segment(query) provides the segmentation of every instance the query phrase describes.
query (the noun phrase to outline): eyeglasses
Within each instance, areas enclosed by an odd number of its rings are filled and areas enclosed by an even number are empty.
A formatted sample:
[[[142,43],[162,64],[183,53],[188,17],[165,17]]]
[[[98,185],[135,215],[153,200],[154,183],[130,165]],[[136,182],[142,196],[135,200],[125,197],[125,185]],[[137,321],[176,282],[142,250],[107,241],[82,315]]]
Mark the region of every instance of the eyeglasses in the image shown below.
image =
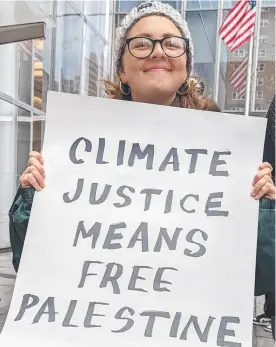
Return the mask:
[[[189,48],[189,41],[187,38],[175,36],[166,37],[162,39],[153,39],[146,37],[133,37],[126,40],[125,46],[127,46],[129,51],[131,55],[139,59],[144,59],[150,56],[153,52],[157,43],[160,43],[161,47],[163,51],[168,57],[173,58],[177,58],[181,56],[187,52]]]

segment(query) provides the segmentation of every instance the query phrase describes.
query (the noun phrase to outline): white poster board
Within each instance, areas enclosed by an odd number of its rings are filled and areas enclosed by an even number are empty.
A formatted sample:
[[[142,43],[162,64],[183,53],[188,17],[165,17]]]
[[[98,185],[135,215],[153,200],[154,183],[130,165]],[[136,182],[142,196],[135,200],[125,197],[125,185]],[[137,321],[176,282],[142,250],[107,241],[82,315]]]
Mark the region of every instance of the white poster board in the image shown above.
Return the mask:
[[[23,257],[7,322],[0,340],[0,346],[42,347],[139,346],[147,347],[208,346],[251,347],[254,279],[258,210],[258,203],[250,197],[252,180],[260,163],[266,122],[262,119],[183,109],[56,93],[51,92],[48,97],[46,133],[43,153],[47,178],[47,187],[35,196]]]

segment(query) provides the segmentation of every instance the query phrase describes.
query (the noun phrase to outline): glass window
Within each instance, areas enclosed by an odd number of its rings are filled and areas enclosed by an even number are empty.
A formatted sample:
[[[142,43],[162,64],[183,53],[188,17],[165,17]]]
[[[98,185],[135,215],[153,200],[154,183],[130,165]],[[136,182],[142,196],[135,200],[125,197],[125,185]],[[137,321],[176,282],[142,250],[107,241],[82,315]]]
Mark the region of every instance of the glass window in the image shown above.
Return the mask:
[[[116,13],[129,13],[132,9],[132,8],[137,6],[146,1],[140,1],[124,0],[120,0],[116,2]],[[181,1],[183,0],[161,0],[161,2],[168,4],[175,8],[179,10],[181,9]]]
[[[32,82],[33,60],[33,41],[23,41],[18,44],[19,55],[18,90],[18,99],[30,105],[32,102],[31,98],[32,94]]]
[[[263,72],[265,69],[265,64],[263,63],[258,63],[257,70],[259,72]]]
[[[176,9],[180,10],[181,8],[181,1],[183,0],[173,0],[175,1],[167,0],[161,0],[161,2],[166,3],[170,5]]]
[[[52,29],[47,27],[46,34],[46,39],[42,40],[38,39],[33,41],[34,51],[34,70],[33,74],[34,78],[34,95],[33,106],[38,109],[45,111],[46,109],[46,105],[47,91],[49,87],[50,69],[51,41],[51,35]]]
[[[237,92],[233,92],[232,95],[232,100],[245,100],[245,94],[243,93],[241,94]]]
[[[240,112],[244,112],[244,107],[231,107],[230,110],[233,111]]]
[[[187,10],[199,10],[201,8],[200,5],[200,1],[198,0],[191,0],[187,2]]]
[[[82,13],[84,10],[85,1],[80,0],[76,1],[71,0],[73,1],[70,2],[74,4],[73,5],[77,7]],[[95,1],[96,3],[96,0]]]
[[[100,39],[98,35],[96,35],[85,23],[85,35],[83,55],[83,66],[82,89],[81,93],[87,95],[91,95],[96,96],[98,89],[98,79],[99,71],[101,63],[100,56]]]
[[[33,117],[33,124],[32,122],[33,130],[33,137],[32,150],[35,151],[40,152],[42,148],[43,144],[43,140],[45,127],[45,121],[41,116],[35,115]]]
[[[132,9],[132,8],[137,6],[143,2],[145,1],[141,1],[123,0],[118,0],[120,1],[116,1],[116,12],[119,13],[129,13]]]
[[[26,169],[29,155],[29,153],[31,149],[30,145],[31,131],[30,112],[19,108],[18,112],[18,116],[17,147],[17,173],[18,177],[20,177],[25,169]]]
[[[257,91],[256,94],[256,99],[261,100],[263,99],[263,92],[261,91]]]
[[[261,28],[266,27],[270,26],[269,25],[269,19],[263,18],[261,18],[260,25]]]
[[[244,49],[237,49],[237,50],[233,52],[234,57],[244,58],[245,57],[248,55],[248,50]]]
[[[106,26],[106,16],[110,15],[107,12],[107,2],[104,0],[88,0],[90,1],[85,1],[85,5],[84,12],[89,21],[96,29],[102,36],[103,38],[106,36],[108,29]]]
[[[264,77],[257,77],[257,86],[263,86],[264,84]]]
[[[218,1],[220,0],[188,0],[187,3],[187,10],[203,10],[218,9]],[[223,4],[223,8],[226,9],[231,9],[233,6],[234,2],[231,0],[224,0]]]
[[[186,18],[188,23],[195,48],[195,68],[194,66],[195,73],[199,75],[203,80],[205,84],[205,90],[208,95],[212,94],[214,79],[214,73],[215,53],[217,30],[217,11],[188,11]]]
[[[259,52],[259,57],[266,57],[266,50],[264,49],[260,49]]]
[[[59,85],[57,89],[63,92],[76,93],[80,93],[80,79],[83,44],[83,27],[84,23],[82,17],[77,13],[75,11],[69,2],[58,2],[59,13],[63,13],[57,18],[56,37],[55,73],[55,78]]]
[[[260,35],[259,40],[260,43],[268,43],[268,36],[266,35]]]
[[[245,59],[248,54],[249,45],[247,41],[243,46],[232,53],[223,41],[221,43],[221,49],[220,64],[219,75],[218,98],[218,103],[221,109],[226,111],[234,107],[244,107],[245,103],[245,95],[240,96],[236,89],[233,89],[233,85],[231,84],[230,77],[236,67],[233,68],[233,64],[240,64]],[[223,14],[223,21],[229,12],[224,9]],[[234,4],[234,2],[231,2],[231,8]],[[245,80],[241,81],[245,84],[246,82]],[[245,65],[245,69],[247,68]]]
[[[275,6],[275,0],[263,0],[262,3],[263,6]]]

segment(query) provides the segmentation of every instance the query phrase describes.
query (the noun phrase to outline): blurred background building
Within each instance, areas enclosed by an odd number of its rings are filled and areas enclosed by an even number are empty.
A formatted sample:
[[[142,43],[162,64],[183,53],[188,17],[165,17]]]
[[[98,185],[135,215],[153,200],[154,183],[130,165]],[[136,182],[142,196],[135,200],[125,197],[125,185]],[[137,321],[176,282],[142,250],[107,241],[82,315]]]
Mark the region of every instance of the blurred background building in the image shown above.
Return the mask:
[[[0,248],[8,247],[8,211],[18,185],[18,179],[27,164],[28,154],[31,150],[39,151],[42,147],[48,90],[95,96],[104,96],[104,88],[103,79],[114,78],[114,69],[112,65],[112,45],[116,25],[132,7],[143,1],[115,0],[59,1],[52,0],[42,1],[1,1],[0,3],[0,26],[41,21],[46,23],[46,38],[0,45]],[[240,65],[248,53],[248,44],[231,54],[224,43],[218,39],[219,17],[223,20],[236,1],[223,0],[177,0],[175,1],[165,1],[179,10],[188,23],[195,47],[195,72],[203,79],[206,93],[214,97],[224,112],[243,114],[245,107],[245,94],[238,94],[229,81],[231,75]],[[251,116],[264,116],[275,91],[275,0],[262,0],[261,5],[261,17],[256,26],[258,45],[253,46],[259,51],[254,61],[256,77],[250,102]]]

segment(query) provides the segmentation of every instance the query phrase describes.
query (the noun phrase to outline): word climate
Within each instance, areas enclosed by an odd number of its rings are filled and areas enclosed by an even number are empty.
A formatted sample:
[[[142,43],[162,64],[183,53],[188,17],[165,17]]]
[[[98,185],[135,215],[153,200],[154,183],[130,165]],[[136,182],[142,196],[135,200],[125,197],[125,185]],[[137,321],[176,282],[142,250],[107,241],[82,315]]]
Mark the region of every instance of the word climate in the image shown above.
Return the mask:
[[[119,140],[116,152],[116,166],[127,165],[132,168],[137,160],[145,160],[145,166],[146,170],[151,170],[155,169],[159,171],[164,171],[169,168],[171,168],[175,171],[180,171],[180,154],[185,153],[189,159],[188,170],[185,170],[190,174],[195,173],[199,157],[204,156],[209,156],[208,150],[203,148],[199,148],[179,149],[174,147],[170,148],[160,162],[157,162],[155,157],[156,151],[156,146],[152,144],[148,144],[142,149],[140,143],[132,143],[130,150],[127,151],[127,144],[125,140]],[[85,152],[92,152],[92,142],[88,139],[80,136],[71,146],[69,153],[70,160],[75,164],[83,164],[88,158]],[[214,176],[229,176],[228,171],[220,169],[219,166],[226,164],[225,160],[220,157],[224,156],[228,156],[232,154],[229,150],[225,150],[221,151],[213,151],[210,162],[208,173]],[[96,150],[96,164],[109,164],[113,158],[108,158],[105,156],[106,148],[106,138],[99,138]],[[111,152],[113,153],[114,149],[112,148]]]

